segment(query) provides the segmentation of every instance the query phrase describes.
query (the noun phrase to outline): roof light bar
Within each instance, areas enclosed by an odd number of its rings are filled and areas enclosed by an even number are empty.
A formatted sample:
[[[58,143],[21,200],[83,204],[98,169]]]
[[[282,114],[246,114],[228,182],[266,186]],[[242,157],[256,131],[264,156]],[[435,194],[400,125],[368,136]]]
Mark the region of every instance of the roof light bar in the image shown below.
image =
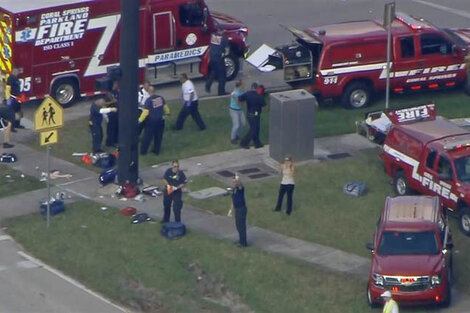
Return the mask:
[[[408,26],[412,29],[414,30],[418,30],[423,28],[427,25],[421,21],[405,13],[401,12],[397,12],[396,15],[396,19],[400,21]]]

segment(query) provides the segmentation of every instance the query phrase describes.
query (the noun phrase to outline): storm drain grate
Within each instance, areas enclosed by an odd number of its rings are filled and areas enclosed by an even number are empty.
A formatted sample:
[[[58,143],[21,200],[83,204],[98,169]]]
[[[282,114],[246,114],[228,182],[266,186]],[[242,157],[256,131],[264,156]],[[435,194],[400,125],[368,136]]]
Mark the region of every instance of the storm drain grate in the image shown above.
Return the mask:
[[[339,153],[335,154],[330,154],[326,156],[330,159],[340,159],[344,158],[351,157],[351,154],[347,153]]]
[[[217,174],[223,177],[232,177],[236,175],[232,172],[227,170],[225,170],[217,172]]]
[[[260,172],[262,171],[258,168],[246,168],[248,169],[243,169],[238,171],[239,173],[247,175],[248,174],[259,172]]]
[[[255,174],[247,176],[251,179],[256,179],[263,178],[271,176],[270,174],[266,173],[258,173],[260,174]]]

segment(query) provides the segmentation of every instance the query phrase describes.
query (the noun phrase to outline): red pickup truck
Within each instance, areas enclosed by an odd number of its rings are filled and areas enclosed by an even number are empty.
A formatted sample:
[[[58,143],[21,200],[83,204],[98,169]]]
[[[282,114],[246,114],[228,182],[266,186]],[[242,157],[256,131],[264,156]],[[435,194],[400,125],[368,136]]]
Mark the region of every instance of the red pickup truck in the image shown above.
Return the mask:
[[[391,116],[393,123],[386,136],[383,147],[383,151],[380,155],[384,163],[386,173],[393,178],[393,185],[397,195],[406,195],[413,191],[427,195],[438,196],[450,213],[459,217],[459,226],[461,231],[470,237],[470,132],[440,116],[435,116],[434,105],[428,105],[401,110],[394,111],[395,117]]]

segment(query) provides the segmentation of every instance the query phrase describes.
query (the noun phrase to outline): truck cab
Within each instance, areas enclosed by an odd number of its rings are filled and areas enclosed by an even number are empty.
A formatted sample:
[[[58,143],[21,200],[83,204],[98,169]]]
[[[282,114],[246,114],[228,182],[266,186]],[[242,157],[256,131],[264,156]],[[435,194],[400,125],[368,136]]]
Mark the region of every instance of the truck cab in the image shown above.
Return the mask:
[[[452,237],[448,222],[438,197],[422,196],[403,196],[394,198],[387,197],[373,236],[373,241],[366,246],[372,252],[372,257],[367,289],[367,301],[372,307],[383,302],[380,296],[384,291],[389,290],[392,294],[394,299],[401,305],[437,304],[447,306],[451,303],[452,263]]]

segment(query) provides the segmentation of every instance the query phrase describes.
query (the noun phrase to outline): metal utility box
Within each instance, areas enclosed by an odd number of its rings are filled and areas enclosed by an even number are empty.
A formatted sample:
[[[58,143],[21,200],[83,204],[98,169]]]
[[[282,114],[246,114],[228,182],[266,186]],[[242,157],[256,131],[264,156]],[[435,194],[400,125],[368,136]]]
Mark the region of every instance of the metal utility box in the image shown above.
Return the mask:
[[[291,155],[295,162],[304,160],[313,159],[314,145],[314,123],[315,111],[318,105],[316,99],[313,95],[302,89],[298,89],[270,94],[269,147],[270,157],[281,163],[286,155]]]

